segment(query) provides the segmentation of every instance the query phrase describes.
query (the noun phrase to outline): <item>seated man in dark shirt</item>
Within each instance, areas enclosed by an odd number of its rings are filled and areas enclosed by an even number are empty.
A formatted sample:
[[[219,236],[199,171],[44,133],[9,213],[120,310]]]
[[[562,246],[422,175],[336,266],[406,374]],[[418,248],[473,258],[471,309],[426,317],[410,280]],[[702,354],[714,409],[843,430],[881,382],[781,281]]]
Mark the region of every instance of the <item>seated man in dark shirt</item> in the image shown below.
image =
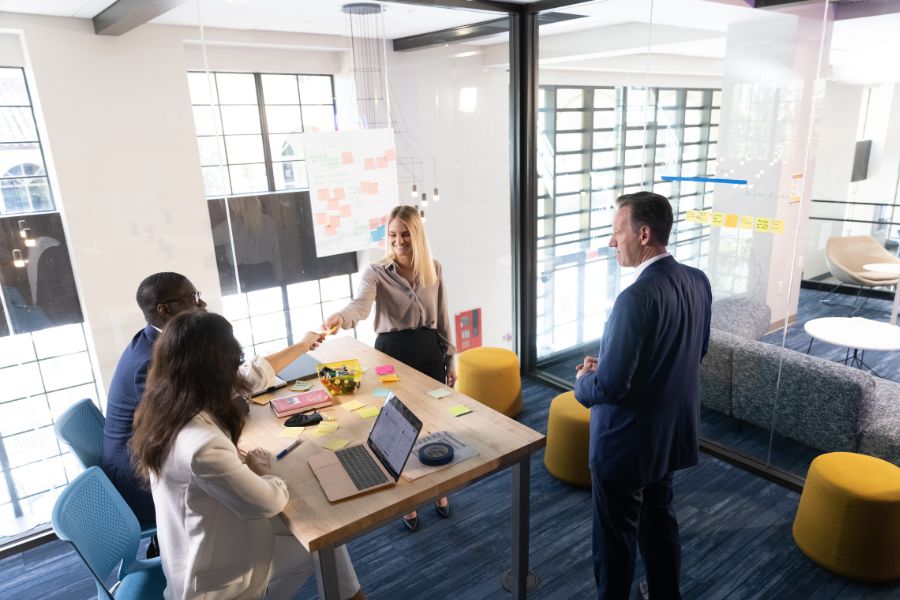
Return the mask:
[[[184,311],[205,310],[206,304],[193,284],[183,275],[171,272],[161,272],[145,278],[138,287],[136,299],[148,325],[137,332],[119,360],[109,388],[101,463],[102,468],[134,512],[142,527],[154,526],[156,521],[151,492],[134,475],[128,444],[132,436],[133,416],[143,393],[150,366],[154,341],[164,325],[176,315]],[[316,347],[325,335],[308,331],[301,341],[277,353],[264,357],[256,357],[241,365],[242,374],[250,381],[252,389],[263,390],[275,384],[275,373],[283,369],[302,354]]]

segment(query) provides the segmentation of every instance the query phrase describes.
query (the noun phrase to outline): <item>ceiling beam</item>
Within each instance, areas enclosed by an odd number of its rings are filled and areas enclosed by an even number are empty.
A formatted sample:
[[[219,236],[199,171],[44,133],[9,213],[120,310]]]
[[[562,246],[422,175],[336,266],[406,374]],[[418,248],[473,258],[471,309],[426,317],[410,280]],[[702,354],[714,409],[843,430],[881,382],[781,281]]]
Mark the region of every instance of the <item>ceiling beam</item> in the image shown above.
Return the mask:
[[[389,0],[394,4],[408,4],[440,8],[460,8],[464,9],[497,12],[510,13],[516,10],[520,5],[514,3],[494,0]]]
[[[184,2],[186,0],[118,0],[94,17],[93,22],[95,34],[102,35],[121,35],[165,13]]]
[[[508,32],[510,28],[510,18],[501,18],[437,31],[394,39],[392,43],[394,51],[405,51],[458,42]],[[538,15],[537,20],[539,25],[581,18],[581,15],[553,12]]]

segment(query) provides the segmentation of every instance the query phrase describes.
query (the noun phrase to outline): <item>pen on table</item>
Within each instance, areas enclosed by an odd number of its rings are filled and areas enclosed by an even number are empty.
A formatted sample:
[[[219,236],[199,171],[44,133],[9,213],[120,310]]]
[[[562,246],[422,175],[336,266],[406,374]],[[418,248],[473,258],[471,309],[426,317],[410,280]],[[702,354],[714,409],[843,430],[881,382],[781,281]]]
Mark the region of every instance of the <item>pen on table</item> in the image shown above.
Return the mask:
[[[287,447],[281,451],[276,454],[276,460],[280,460],[293,450],[300,445],[303,441],[302,439],[298,439],[292,443]]]

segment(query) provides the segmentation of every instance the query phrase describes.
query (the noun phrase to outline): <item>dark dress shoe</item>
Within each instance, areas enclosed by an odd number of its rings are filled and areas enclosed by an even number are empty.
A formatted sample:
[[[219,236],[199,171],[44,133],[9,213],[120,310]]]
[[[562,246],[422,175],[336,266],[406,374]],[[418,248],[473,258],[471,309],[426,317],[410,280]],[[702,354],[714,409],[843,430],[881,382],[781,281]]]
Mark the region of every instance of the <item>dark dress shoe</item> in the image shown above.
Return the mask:
[[[436,500],[434,505],[436,511],[440,517],[445,518],[449,518],[451,513],[450,504],[448,498],[446,506],[440,506]]]
[[[402,519],[404,526],[408,529],[413,532],[417,531],[419,527],[419,521],[418,516],[408,519],[405,515]]]

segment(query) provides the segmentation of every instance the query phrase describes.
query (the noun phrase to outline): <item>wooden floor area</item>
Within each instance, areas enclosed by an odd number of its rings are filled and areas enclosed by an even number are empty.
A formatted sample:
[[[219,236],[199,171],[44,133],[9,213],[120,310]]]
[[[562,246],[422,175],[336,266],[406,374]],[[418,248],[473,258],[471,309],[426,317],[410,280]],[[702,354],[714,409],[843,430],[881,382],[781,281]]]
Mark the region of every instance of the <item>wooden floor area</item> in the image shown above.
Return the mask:
[[[703,455],[700,465],[675,475],[676,506],[681,524],[684,549],[682,593],[685,599],[852,599],[900,598],[900,586],[864,586],[831,574],[811,563],[794,545],[790,531],[799,495],[716,459]],[[500,586],[500,575],[509,565],[509,511],[510,473],[502,471],[452,496],[453,518],[441,520],[430,506],[421,509],[422,527],[417,533],[408,533],[399,522],[390,523],[352,542],[349,547],[359,577],[370,600],[495,600],[510,597]],[[532,460],[531,566],[542,582],[529,598],[561,600],[590,599],[596,595],[590,559],[591,493],[559,482],[545,471],[540,452]],[[0,599],[82,599],[96,596],[92,580],[75,553],[65,543],[57,542],[0,560]],[[526,379],[523,388],[524,409],[520,421],[545,433],[549,403],[557,391]],[[297,600],[314,599],[315,585],[310,581],[298,592]]]

